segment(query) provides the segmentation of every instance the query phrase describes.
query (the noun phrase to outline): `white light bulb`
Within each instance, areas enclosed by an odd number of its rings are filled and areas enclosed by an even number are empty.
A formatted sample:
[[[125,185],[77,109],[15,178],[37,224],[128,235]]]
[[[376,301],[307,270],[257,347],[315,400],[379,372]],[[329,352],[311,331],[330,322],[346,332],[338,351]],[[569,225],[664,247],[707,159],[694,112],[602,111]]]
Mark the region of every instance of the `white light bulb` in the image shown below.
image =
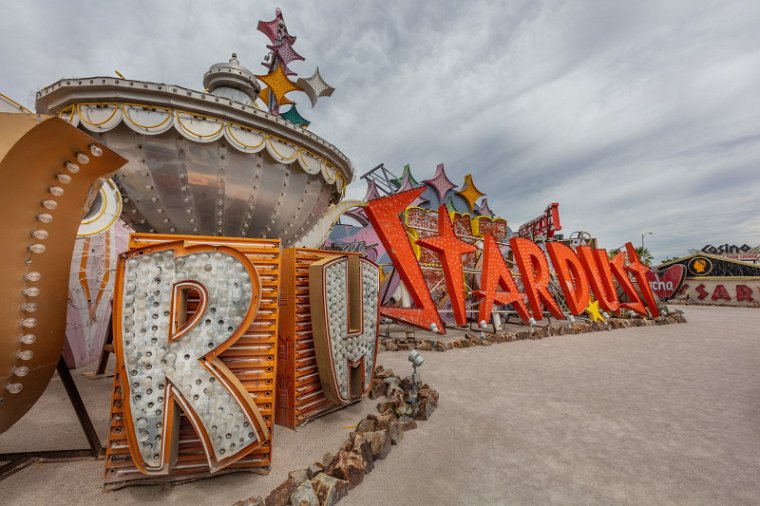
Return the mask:
[[[33,328],[37,326],[38,320],[35,318],[24,318],[21,322],[21,326],[25,328]]]
[[[27,361],[32,359],[35,353],[31,350],[22,350],[17,353],[17,356],[19,359]]]
[[[35,230],[31,233],[32,237],[33,237],[39,240],[43,240],[47,239],[49,235],[47,231],[42,229],[37,229],[39,230]]]
[[[23,312],[29,313],[33,313],[37,311],[39,307],[37,303],[32,302],[29,302],[22,304],[21,308]]]
[[[54,200],[48,199],[47,200],[43,200],[41,204],[42,206],[49,210],[54,210],[58,207],[58,203]]]
[[[57,179],[60,183],[65,184],[69,184],[72,180],[71,176],[64,174],[61,173],[56,176]]]
[[[40,280],[42,275],[38,272],[34,271],[29,271],[31,272],[28,272],[23,276],[25,280],[35,282]]]
[[[64,165],[69,172],[74,174],[79,172],[80,171],[80,167],[74,163],[68,162]]]
[[[41,213],[36,216],[36,219],[41,222],[44,223],[48,224],[52,222],[54,220],[53,219],[52,215],[45,213]]]
[[[36,336],[33,334],[25,334],[20,337],[19,340],[21,343],[29,345],[33,344],[36,340]]]
[[[57,186],[53,186],[49,188],[49,193],[54,196],[59,197],[61,197],[64,193],[64,192],[63,188]]]
[[[35,297],[39,295],[40,291],[40,289],[36,287],[27,287],[22,291],[23,295],[30,297]]]
[[[28,250],[32,252],[37,254],[41,254],[45,252],[46,249],[44,245],[40,244],[33,244],[29,246],[28,245]]]
[[[8,383],[5,388],[12,394],[16,394],[21,392],[23,388],[23,385],[19,383]]]
[[[103,154],[103,150],[98,146],[94,144],[90,145],[90,151],[93,156],[97,157],[101,157]]]
[[[28,367],[24,366],[18,366],[20,367],[15,367],[12,372],[15,376],[22,377],[26,376],[29,374],[30,370]]]
[[[90,158],[86,155],[84,153],[78,152],[76,155],[77,161],[82,164],[87,164],[90,162]]]

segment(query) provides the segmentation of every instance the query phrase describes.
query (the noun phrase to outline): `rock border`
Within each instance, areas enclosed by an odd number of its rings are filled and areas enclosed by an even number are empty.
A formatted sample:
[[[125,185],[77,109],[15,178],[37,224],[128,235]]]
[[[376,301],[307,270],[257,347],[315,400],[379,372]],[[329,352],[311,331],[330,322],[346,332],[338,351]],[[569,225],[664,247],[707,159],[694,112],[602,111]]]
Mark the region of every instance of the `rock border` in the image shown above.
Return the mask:
[[[375,370],[375,374],[369,395],[370,399],[384,399],[376,405],[379,415],[369,414],[360,420],[336,454],[326,453],[321,461],[315,462],[307,468],[291,471],[288,478],[263,499],[259,495],[237,502],[232,506],[332,506],[341,500],[352,489],[362,482],[365,476],[373,470],[375,461],[386,458],[394,446],[402,442],[405,432],[417,428],[417,421],[428,420],[438,405],[439,393],[426,384],[421,385],[415,395],[415,386],[411,376],[402,379],[391,370],[379,365]]]
[[[500,331],[495,333],[489,332],[484,332],[484,337],[473,331],[466,331],[464,336],[446,340],[441,340],[426,338],[381,338],[378,351],[408,351],[414,349],[422,351],[435,351],[442,352],[459,348],[467,348],[475,346],[489,346],[493,344],[533,339],[540,339],[551,336],[577,334],[625,328],[687,323],[686,319],[683,314],[675,313],[656,319],[633,318],[629,319],[617,318],[611,318],[606,322],[576,322],[568,324],[553,324],[535,327],[531,330],[525,330],[517,332]]]

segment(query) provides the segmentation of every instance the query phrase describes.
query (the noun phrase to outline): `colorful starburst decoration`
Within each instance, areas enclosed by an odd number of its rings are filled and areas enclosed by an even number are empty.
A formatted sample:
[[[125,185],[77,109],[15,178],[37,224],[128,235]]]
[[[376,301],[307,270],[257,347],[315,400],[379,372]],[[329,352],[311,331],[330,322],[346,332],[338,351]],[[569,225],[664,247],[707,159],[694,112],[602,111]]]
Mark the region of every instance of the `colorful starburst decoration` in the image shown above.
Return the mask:
[[[433,178],[423,181],[425,183],[433,187],[437,192],[442,203],[446,194],[452,189],[457,186],[451,182],[445,173],[444,164],[437,164],[435,176]]]
[[[482,192],[474,185],[471,174],[467,174],[465,177],[465,182],[461,191],[456,192],[463,197],[467,202],[469,206],[471,212],[474,210],[476,201],[480,198],[486,195]]]
[[[266,66],[268,70],[267,74],[255,76],[264,84],[258,98],[263,101],[269,113],[279,116],[297,126],[305,128],[309,125],[309,121],[302,116],[296,108],[296,104],[286,94],[298,91],[307,94],[313,108],[320,97],[331,96],[335,90],[322,79],[318,68],[310,78],[299,78],[294,81],[290,77],[297,74],[287,66],[294,61],[303,61],[304,59],[293,47],[296,41],[296,37],[289,34],[281,11],[278,7],[275,12],[275,18],[270,21],[259,21],[256,28],[268,37],[271,43],[266,46],[270,51],[262,65]],[[292,105],[288,110],[281,112],[280,108],[285,105]]]

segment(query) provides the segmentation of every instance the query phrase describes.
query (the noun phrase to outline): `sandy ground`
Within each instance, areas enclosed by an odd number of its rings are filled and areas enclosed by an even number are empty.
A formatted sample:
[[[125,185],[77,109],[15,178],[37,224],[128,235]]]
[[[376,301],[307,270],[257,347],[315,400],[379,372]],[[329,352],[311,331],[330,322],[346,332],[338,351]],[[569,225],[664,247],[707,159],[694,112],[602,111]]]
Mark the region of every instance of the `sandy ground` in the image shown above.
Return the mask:
[[[422,377],[441,392],[440,406],[431,419],[409,434],[341,504],[351,505],[396,504],[760,504],[760,310],[739,308],[685,307],[689,324],[648,327],[510,343],[438,353],[426,351]],[[101,492],[102,462],[89,461],[34,465],[0,482],[0,504],[227,504],[252,495],[264,495],[285,478],[289,470],[303,467],[336,448],[363,414],[374,411],[374,401],[366,401],[318,420],[297,432],[277,427],[273,470],[268,477],[238,473],[175,487],[131,487],[113,492]],[[57,377],[39,403],[22,421],[0,437],[0,451],[83,447],[85,442]],[[104,441],[111,379],[92,380],[75,375]],[[379,362],[404,373],[410,369],[404,352],[381,353]]]

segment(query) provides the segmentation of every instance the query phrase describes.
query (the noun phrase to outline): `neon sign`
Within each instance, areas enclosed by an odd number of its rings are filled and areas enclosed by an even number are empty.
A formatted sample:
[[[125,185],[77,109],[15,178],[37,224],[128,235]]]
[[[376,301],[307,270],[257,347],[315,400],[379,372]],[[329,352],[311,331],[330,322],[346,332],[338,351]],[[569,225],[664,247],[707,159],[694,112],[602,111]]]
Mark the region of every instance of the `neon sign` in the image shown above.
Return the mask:
[[[606,250],[587,246],[579,246],[576,251],[550,242],[547,248],[571,314],[581,314],[588,305],[587,293],[592,292],[602,308],[611,314],[625,308],[644,316],[659,316],[657,303],[646,277],[649,268],[641,263],[631,243],[626,244],[626,253],[620,253],[611,261]],[[490,321],[493,305],[512,305],[524,323],[542,319],[545,308],[559,320],[565,316],[548,287],[550,276],[550,267],[545,255],[538,245],[525,238],[513,238],[509,241],[524,290],[520,292],[493,236],[484,235],[480,289],[474,294],[481,299],[478,319],[481,323]],[[441,320],[400,217],[405,208],[422,193],[423,189],[415,189],[368,201],[366,214],[410,294],[415,307],[380,306],[380,314],[395,320],[445,334]],[[444,268],[446,284],[457,323],[461,323],[465,314],[464,287],[460,282],[462,269],[461,257],[470,251],[447,230],[452,226],[445,206],[439,208],[438,237],[417,239],[414,246],[429,249],[437,253]],[[628,300],[622,304],[618,298],[617,285],[622,288]],[[635,288],[630,276],[637,282]]]

